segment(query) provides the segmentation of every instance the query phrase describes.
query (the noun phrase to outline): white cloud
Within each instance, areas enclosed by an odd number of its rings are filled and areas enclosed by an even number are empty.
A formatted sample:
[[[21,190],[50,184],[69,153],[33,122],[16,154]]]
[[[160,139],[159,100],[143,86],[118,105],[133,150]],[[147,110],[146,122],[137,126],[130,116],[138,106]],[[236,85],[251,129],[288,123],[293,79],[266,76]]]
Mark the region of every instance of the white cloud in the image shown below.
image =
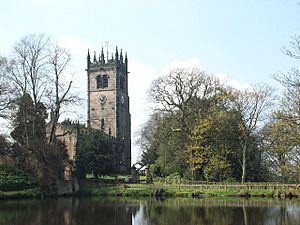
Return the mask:
[[[75,36],[69,35],[65,35],[58,40],[58,45],[63,47],[69,49],[74,56],[77,57],[79,56],[80,57],[84,55],[86,56],[87,54],[87,50],[90,46],[91,47],[88,42],[82,40]]]
[[[228,86],[238,89],[245,89],[249,88],[249,84],[245,83],[241,83],[238,81],[231,78],[227,74],[223,73],[216,73],[215,75],[219,78],[222,83]]]
[[[177,68],[191,68],[196,67],[202,69],[201,62],[200,64],[200,59],[194,57],[187,60],[174,60],[172,61],[163,69],[162,74],[166,74],[171,70]]]

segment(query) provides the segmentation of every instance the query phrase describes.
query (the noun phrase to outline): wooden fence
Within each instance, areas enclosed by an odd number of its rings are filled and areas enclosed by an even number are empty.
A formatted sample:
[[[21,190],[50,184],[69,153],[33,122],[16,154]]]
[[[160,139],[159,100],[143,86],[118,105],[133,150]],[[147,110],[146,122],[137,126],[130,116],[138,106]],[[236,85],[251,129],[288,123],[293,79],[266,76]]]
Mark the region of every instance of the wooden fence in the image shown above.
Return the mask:
[[[252,182],[250,183],[230,183],[212,182],[190,181],[178,179],[168,179],[164,180],[162,179],[158,179],[160,180],[155,180],[155,186],[159,186],[164,187],[170,189],[189,189],[210,190],[225,191],[233,189],[242,190],[246,190],[244,191],[251,190],[286,190],[298,188],[300,189],[300,184],[294,184],[272,183],[265,183],[261,182],[257,183]]]

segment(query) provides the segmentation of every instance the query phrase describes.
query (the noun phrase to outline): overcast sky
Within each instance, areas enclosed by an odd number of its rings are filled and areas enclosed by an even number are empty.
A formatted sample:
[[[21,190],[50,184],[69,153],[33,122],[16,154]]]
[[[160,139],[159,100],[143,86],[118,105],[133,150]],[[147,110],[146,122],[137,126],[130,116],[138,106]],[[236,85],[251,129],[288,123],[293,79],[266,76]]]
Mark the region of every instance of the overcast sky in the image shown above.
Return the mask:
[[[208,71],[230,79],[232,84],[242,86],[262,81],[275,85],[271,75],[279,71],[286,72],[291,66],[297,66],[298,62],[283,55],[281,51],[282,46],[288,44],[292,35],[300,32],[300,9],[299,0],[1,0],[0,7],[0,55],[8,55],[12,45],[24,35],[33,33],[37,34],[44,33],[64,47],[69,48],[73,55],[72,72],[75,85],[85,98],[86,92],[86,59],[87,49],[100,52],[102,46],[106,46],[105,42],[109,40],[109,52],[114,51],[116,45],[128,53],[130,76],[129,82],[132,120],[132,136],[138,130],[142,123],[146,121],[149,111],[147,106],[146,91],[150,85],[152,80],[163,74],[169,68],[176,66],[197,66]],[[78,111],[82,112],[80,120],[85,120],[86,110],[83,105]],[[133,161],[137,159],[138,148],[133,146]]]

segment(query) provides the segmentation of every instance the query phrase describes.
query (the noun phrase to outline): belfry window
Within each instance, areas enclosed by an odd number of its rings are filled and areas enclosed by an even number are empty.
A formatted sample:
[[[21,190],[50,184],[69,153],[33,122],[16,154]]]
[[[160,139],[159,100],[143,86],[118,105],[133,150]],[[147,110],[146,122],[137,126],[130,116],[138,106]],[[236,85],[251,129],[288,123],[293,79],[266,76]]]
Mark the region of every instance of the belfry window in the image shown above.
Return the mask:
[[[106,75],[99,75],[96,77],[97,85],[97,89],[101,88],[105,88],[108,87],[108,78],[110,78]]]

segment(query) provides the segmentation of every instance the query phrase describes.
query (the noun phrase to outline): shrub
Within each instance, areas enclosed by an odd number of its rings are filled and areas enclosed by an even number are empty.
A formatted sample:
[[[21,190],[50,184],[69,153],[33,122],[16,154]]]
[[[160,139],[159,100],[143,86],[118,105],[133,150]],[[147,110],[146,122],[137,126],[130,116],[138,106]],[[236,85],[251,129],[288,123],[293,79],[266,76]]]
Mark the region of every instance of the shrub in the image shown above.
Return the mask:
[[[0,165],[0,190],[5,191],[12,191],[26,189],[31,188],[35,185],[34,184],[32,177],[27,173],[22,170],[18,169],[15,165]]]

